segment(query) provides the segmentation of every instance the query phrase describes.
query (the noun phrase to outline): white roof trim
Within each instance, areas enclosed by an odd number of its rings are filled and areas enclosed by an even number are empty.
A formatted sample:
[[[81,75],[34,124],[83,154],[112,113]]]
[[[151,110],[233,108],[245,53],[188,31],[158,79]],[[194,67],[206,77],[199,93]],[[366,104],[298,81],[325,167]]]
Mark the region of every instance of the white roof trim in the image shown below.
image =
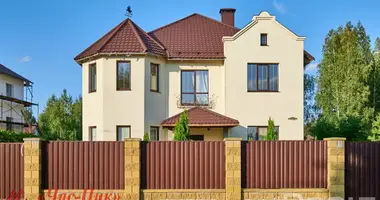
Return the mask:
[[[292,37],[298,41],[303,41],[307,38],[305,37],[296,35],[296,34],[287,28],[277,21],[276,22],[275,16],[270,15],[268,12],[264,11],[257,16],[255,16],[253,17],[251,22],[244,27],[238,32],[235,35],[231,36],[224,36],[222,39],[223,42],[228,41],[233,41],[235,40],[255,25],[260,21],[266,20],[270,20],[277,24],[289,33]]]

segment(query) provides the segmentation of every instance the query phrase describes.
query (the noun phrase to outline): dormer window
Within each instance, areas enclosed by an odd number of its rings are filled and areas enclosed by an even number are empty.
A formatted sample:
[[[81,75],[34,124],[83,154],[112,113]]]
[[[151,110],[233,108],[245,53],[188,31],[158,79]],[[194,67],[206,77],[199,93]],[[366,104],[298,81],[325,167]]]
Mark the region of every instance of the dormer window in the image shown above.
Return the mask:
[[[261,46],[267,46],[267,34],[266,33],[262,33],[260,36],[260,42]]]

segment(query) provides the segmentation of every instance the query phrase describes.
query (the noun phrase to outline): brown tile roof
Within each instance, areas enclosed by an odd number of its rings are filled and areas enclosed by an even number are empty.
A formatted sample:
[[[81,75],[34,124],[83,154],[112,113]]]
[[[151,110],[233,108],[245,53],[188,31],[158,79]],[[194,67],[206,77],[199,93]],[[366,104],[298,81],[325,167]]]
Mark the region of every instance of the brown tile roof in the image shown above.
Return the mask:
[[[147,52],[159,55],[164,56],[166,55],[165,48],[155,40],[152,38],[144,31],[131,20],[130,19],[126,19],[97,41],[73,59],[77,60],[100,53],[147,53]]]
[[[235,126],[239,125],[239,121],[220,114],[216,112],[210,110],[206,108],[199,107],[195,107],[188,110],[188,114],[189,126],[201,126],[205,127],[210,126]],[[175,126],[176,122],[179,120],[180,116],[181,113],[178,114],[173,116],[163,121],[162,121],[161,125],[164,126]]]
[[[161,42],[168,50],[168,59],[183,58],[187,58],[192,59],[196,58],[211,59],[224,59],[222,36],[231,36],[238,32],[239,29],[199,14],[193,14],[189,16],[150,32],[149,35]]]
[[[222,39],[223,36],[231,36],[238,32],[240,29],[226,24],[211,18],[196,13],[147,33],[139,27],[130,19],[125,20],[85,50],[74,59],[77,60],[100,53],[145,53],[147,52],[155,54],[171,59],[224,59],[224,49]],[[309,62],[314,58],[305,51],[305,62]]]

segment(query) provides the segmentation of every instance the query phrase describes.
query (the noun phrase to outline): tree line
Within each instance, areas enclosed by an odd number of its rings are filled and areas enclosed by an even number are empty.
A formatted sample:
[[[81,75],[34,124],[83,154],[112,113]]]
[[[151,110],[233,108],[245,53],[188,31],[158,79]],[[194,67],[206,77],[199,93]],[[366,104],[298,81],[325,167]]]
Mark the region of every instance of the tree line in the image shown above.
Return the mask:
[[[360,22],[355,25],[348,21],[345,25],[340,26],[336,29],[330,30],[326,36],[323,48],[323,55],[322,59],[318,65],[318,72],[316,76],[304,74],[304,109],[305,135],[309,135],[313,136],[317,139],[321,139],[327,137],[346,137],[348,140],[361,141],[367,140],[376,141],[380,140],[380,39],[376,38],[374,48],[371,48],[371,40],[364,27]]]

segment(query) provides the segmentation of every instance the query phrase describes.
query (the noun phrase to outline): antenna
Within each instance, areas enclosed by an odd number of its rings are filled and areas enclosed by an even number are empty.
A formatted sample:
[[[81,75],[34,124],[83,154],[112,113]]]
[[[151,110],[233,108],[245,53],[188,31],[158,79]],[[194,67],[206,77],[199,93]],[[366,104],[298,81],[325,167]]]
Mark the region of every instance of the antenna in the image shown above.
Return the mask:
[[[132,18],[132,10],[130,5],[129,5],[126,10],[125,16],[128,18]]]

